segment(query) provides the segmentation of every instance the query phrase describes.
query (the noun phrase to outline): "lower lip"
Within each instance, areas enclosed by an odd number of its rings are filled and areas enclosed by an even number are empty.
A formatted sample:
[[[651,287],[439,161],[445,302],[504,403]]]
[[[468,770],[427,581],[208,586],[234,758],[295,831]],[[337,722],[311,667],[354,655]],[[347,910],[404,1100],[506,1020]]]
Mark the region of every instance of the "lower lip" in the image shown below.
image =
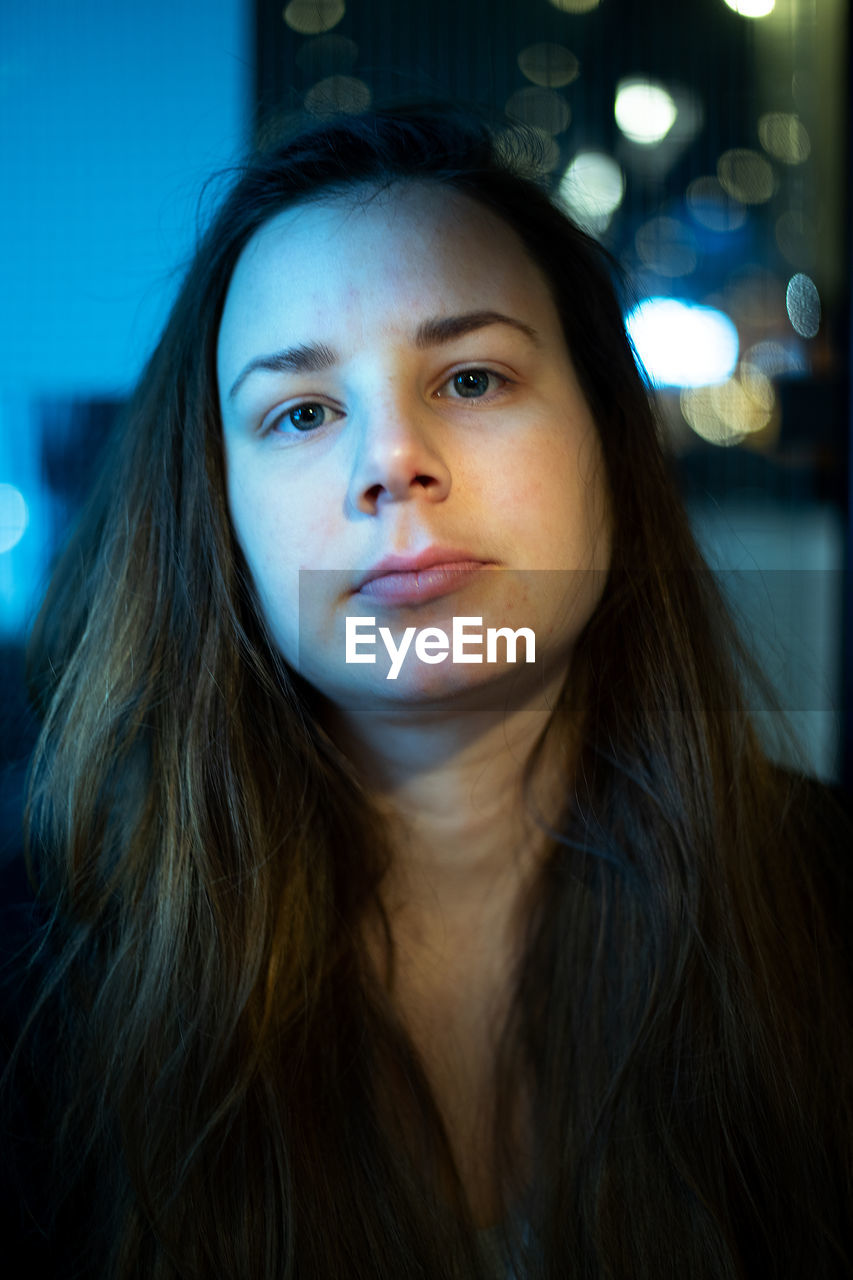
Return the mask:
[[[440,564],[418,571],[388,573],[367,582],[358,591],[358,595],[384,605],[416,605],[450,594],[466,585],[475,575],[488,567],[484,562],[455,562],[448,564]]]

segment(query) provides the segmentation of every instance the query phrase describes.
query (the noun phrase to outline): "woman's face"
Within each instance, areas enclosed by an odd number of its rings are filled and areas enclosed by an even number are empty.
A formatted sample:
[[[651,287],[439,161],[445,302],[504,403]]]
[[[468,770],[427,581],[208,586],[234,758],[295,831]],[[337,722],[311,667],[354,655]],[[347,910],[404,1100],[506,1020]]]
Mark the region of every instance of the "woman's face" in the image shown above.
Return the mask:
[[[218,373],[231,518],[273,636],[287,661],[333,701],[358,710],[379,699],[449,702],[507,694],[506,680],[536,685],[566,668],[572,644],[600,598],[609,557],[608,504],[597,432],[577,381],[547,282],[511,228],[472,200],[429,183],[413,183],[377,193],[363,190],[294,207],[266,223],[246,246],[230,281],[219,335]],[[525,662],[524,640],[511,664],[499,639],[490,663],[486,639],[489,628],[527,628],[535,634],[535,663]],[[454,618],[482,618],[482,625],[462,623],[468,641],[453,650]]]

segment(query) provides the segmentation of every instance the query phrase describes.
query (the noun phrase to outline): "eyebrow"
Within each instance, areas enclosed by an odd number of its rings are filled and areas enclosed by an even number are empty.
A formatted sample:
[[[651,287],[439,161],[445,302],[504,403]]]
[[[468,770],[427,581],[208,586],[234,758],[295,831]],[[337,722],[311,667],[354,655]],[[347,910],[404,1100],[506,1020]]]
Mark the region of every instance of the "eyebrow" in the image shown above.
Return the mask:
[[[496,324],[507,325],[521,332],[538,346],[539,337],[535,329],[521,321],[496,311],[482,310],[446,317],[430,318],[419,325],[414,335],[414,345],[419,349],[426,349],[446,343],[474,331]],[[229,401],[234,398],[246,379],[255,371],[309,373],[322,371],[335,366],[339,362],[335,351],[323,343],[307,343],[251,359],[241,371],[232,386],[228,395]]]
[[[334,351],[324,344],[303,344],[266,355],[258,356],[250,360],[242,370],[233,384],[227,398],[232,400],[251,373],[259,370],[277,373],[285,372],[306,373],[317,372],[333,367],[337,362],[337,357]]]

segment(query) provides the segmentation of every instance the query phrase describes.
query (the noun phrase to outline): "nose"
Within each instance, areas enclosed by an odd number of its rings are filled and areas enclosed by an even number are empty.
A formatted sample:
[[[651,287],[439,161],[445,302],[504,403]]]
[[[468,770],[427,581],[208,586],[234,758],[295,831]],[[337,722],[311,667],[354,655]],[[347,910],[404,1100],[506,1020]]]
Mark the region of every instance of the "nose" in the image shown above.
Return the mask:
[[[451,474],[435,434],[428,421],[429,409],[424,405],[394,397],[384,399],[381,404],[364,415],[347,497],[349,506],[365,514],[376,515],[384,504],[417,499],[432,503],[443,501],[451,490]]]

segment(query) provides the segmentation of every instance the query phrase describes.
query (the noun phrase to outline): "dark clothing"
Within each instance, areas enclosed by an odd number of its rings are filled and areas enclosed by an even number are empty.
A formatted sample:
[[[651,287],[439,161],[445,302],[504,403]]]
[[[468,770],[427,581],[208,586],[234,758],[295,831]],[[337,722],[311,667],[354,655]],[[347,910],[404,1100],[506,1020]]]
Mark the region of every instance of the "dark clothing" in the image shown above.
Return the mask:
[[[71,1200],[61,1204],[54,1222],[48,1185],[51,1162],[51,1132],[45,1132],[40,1065],[48,1053],[55,1057],[62,1054],[63,1044],[54,1042],[31,1062],[28,1043],[13,1078],[12,1100],[3,1113],[2,1154],[0,1165],[0,1222],[5,1259],[4,1274],[7,1278],[36,1276],[43,1280],[103,1279],[87,1259],[90,1244],[89,1231],[93,1215],[85,1183]],[[0,870],[0,1046],[4,1063],[26,1021],[36,991],[39,962],[28,968],[26,959],[43,918],[31,892],[21,859],[15,859]],[[853,887],[853,808],[850,798],[814,783],[809,786],[806,803],[814,835],[816,857],[825,874],[826,899],[835,936],[827,945],[850,952],[851,891]],[[778,1274],[784,1274],[782,1259]]]

